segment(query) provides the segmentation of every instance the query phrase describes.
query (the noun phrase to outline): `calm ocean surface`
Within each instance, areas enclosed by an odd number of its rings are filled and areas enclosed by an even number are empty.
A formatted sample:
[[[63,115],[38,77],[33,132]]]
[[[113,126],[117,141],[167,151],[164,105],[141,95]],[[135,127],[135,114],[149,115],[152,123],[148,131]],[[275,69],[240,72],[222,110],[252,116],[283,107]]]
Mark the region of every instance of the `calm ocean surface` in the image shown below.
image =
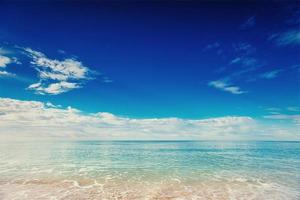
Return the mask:
[[[0,199],[296,199],[300,199],[300,142],[234,142],[174,141],[76,141],[65,142],[0,142]]]

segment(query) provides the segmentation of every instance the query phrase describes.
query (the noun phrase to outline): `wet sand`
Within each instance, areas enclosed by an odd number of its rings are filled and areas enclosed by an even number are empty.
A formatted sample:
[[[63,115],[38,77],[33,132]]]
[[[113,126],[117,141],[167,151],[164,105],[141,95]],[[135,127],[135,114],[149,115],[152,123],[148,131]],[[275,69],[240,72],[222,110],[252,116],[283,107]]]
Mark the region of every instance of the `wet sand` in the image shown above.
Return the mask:
[[[245,200],[251,199],[255,200],[270,199],[274,200],[293,199],[298,199],[286,190],[286,194],[281,186],[266,183],[252,182],[237,180],[222,182],[216,181],[197,183],[182,183],[178,180],[159,182],[116,182],[100,183],[91,179],[82,179],[77,181],[71,180],[43,180],[34,179],[30,180],[17,180],[9,182],[3,180],[0,184],[0,200],[7,200],[57,200],[118,200],[168,200],[172,199],[181,200],[226,200],[230,199]]]

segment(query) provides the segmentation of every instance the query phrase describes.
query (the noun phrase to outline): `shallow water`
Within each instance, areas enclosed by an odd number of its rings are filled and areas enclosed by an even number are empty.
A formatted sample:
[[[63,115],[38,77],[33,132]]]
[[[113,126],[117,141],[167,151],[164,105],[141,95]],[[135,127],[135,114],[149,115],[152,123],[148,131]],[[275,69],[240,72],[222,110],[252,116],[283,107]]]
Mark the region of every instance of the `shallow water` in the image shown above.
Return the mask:
[[[0,199],[190,199],[300,199],[300,142],[237,142],[161,141],[73,141],[66,142],[57,141],[55,142],[0,142]]]

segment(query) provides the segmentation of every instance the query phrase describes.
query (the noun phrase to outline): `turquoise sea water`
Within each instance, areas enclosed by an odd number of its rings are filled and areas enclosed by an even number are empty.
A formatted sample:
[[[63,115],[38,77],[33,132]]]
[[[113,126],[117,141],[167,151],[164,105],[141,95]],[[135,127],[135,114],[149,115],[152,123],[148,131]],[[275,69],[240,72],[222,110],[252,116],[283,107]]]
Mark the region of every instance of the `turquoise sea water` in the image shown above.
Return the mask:
[[[79,197],[84,190],[85,196],[80,199],[114,199],[114,195],[123,195],[119,199],[166,199],[165,196],[171,195],[170,199],[207,199],[211,198],[216,199],[300,199],[300,142],[222,142],[200,141],[71,141],[67,142],[58,141],[54,142],[0,142],[0,199],[23,199],[43,196],[46,199],[71,199],[71,193],[76,193]],[[62,186],[67,187],[66,191],[57,190]],[[144,195],[136,191],[138,186]],[[92,194],[86,195],[88,191]]]

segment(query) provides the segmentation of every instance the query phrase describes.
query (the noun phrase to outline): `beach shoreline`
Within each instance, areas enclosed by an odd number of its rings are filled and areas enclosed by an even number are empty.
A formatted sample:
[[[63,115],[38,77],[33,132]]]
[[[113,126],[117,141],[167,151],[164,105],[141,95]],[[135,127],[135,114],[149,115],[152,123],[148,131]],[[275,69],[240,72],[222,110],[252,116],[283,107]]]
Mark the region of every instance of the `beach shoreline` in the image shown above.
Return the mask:
[[[299,186],[300,174],[299,143],[275,142],[233,142],[229,143],[209,142],[103,142],[96,141],[71,142],[49,142],[45,143],[27,142],[11,144],[4,143],[0,144],[0,200],[7,200],[95,200],[116,200],[199,200],[203,199],[222,200],[268,200],[296,200],[300,198]]]
[[[77,199],[80,200],[103,199],[111,200],[115,199],[126,200],[142,200],[146,199],[151,200],[163,200],[172,199],[176,200],[209,199],[219,200],[236,199],[271,199],[275,200],[290,199],[297,199],[297,191],[291,191],[283,186],[275,183],[262,182],[258,179],[256,182],[244,179],[234,179],[230,181],[205,181],[197,183],[183,183],[178,179],[167,180],[159,182],[137,181],[120,181],[116,182],[112,181],[100,182],[94,179],[89,179],[83,178],[78,180],[66,179],[57,180],[51,179],[40,179],[5,181],[0,182],[0,200],[16,200],[43,199],[56,200],[60,199],[71,200]]]

